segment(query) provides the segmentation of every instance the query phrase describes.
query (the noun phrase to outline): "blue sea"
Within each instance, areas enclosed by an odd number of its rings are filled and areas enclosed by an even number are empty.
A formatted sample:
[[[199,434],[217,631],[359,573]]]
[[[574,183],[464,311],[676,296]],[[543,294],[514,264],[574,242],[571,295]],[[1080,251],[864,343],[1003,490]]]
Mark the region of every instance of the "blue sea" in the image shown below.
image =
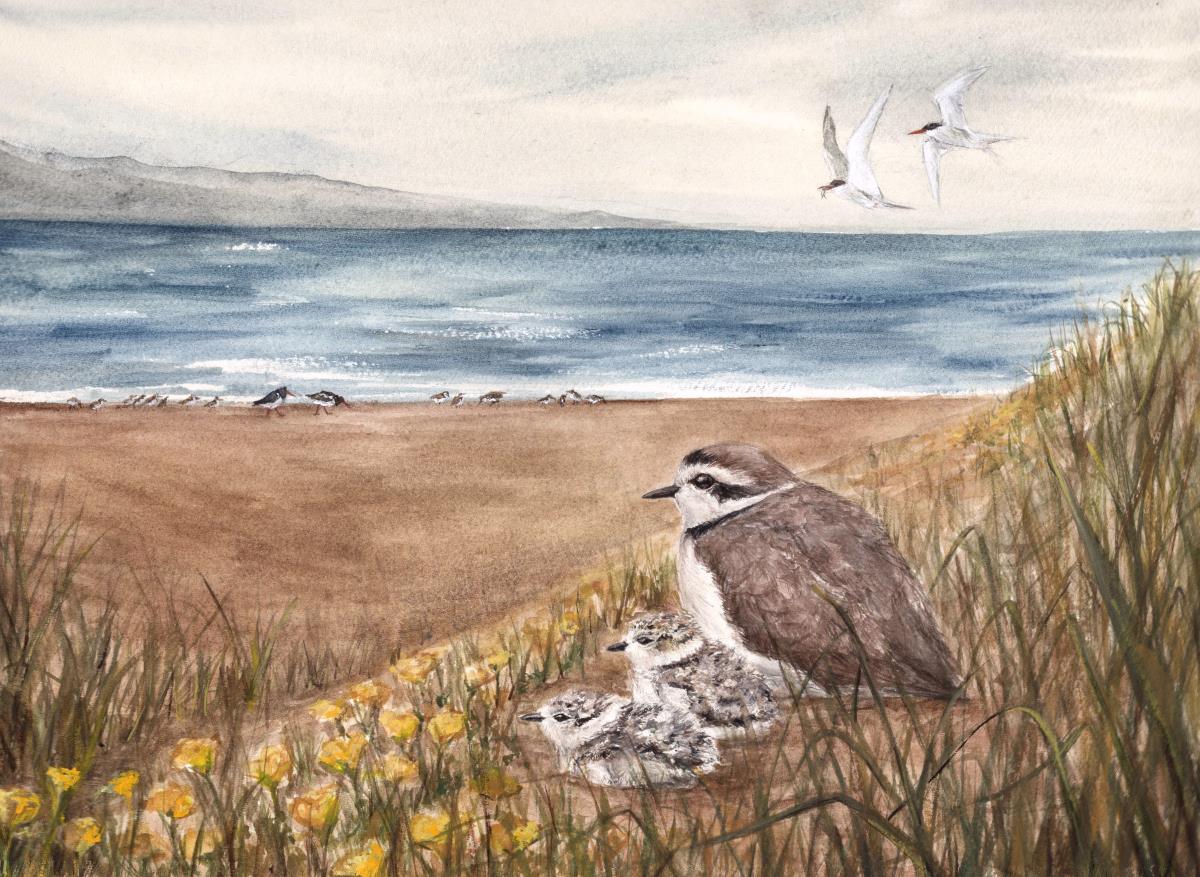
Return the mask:
[[[357,399],[413,400],[443,389],[476,393],[499,388],[521,398],[573,388],[618,397],[737,396],[827,396],[997,391],[1014,386],[1081,308],[1096,310],[1147,279],[1165,259],[1200,254],[1200,232],[1020,233],[980,236],[858,235],[667,230],[499,231],[386,231],[160,227],[0,221],[0,396],[8,399],[119,398],[134,391],[249,398],[282,383],[304,393],[327,388]]]

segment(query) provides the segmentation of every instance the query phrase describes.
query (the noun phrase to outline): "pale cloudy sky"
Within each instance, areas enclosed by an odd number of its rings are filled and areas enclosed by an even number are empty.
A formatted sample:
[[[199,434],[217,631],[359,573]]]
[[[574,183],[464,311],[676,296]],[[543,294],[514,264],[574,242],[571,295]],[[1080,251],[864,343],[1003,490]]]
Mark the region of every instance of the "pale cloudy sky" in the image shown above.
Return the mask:
[[[403,189],[660,216],[693,222],[818,229],[974,231],[1019,228],[1192,228],[1200,226],[1200,3],[907,0],[892,2],[684,2],[680,0],[432,0],[425,2],[202,0],[0,0],[0,139],[83,155],[127,154],[157,164],[206,164],[240,170],[295,170]],[[820,198],[816,187],[829,179],[820,148],[821,112],[828,101],[844,138],[887,83],[896,85],[872,147],[875,171],[887,197],[920,209],[883,214]],[[977,128],[1024,138],[998,147],[999,158],[958,152],[943,160],[943,208],[931,204],[916,138],[903,133],[936,118],[929,92],[957,69],[983,62],[994,66],[968,96],[968,118]]]

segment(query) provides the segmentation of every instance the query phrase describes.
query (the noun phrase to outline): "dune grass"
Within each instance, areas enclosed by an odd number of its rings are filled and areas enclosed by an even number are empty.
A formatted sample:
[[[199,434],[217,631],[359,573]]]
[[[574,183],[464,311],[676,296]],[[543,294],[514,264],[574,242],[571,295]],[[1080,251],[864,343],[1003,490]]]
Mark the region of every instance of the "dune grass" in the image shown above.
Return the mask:
[[[645,548],[530,618],[433,649],[396,655],[387,672],[295,709],[296,700],[378,658],[361,650],[323,655],[286,638],[286,618],[243,628],[213,605],[218,645],[200,649],[169,623],[128,631],[120,612],[73,602],[72,581],[88,558],[60,504],[23,487],[10,494],[0,541],[1,628],[6,664],[0,679],[0,848],[4,874],[698,874],[1190,874],[1200,872],[1200,593],[1200,422],[1200,274],[1168,265],[1137,297],[1127,295],[1095,323],[1081,318],[1022,389],[949,434],[885,447],[820,475],[880,514],[926,584],[966,678],[964,697],[945,704],[882,698],[868,693],[794,702],[781,728],[761,739],[723,745],[723,768],[689,792],[607,790],[562,777],[538,735],[515,717],[564,685],[611,685],[601,647],[640,609],[671,601],[675,575],[668,555]]]

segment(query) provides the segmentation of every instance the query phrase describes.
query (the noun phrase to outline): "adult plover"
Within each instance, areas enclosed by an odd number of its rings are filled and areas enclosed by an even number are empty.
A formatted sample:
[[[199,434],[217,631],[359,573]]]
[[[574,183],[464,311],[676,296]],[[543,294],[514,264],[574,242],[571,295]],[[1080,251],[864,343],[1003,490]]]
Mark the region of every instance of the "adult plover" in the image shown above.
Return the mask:
[[[316,404],[315,414],[319,415],[323,410],[326,413],[331,413],[329,409],[339,406],[351,407],[344,397],[330,391],[323,390],[312,394],[306,394],[306,398],[311,400]]]
[[[131,394],[119,403],[119,407],[130,407],[137,404],[139,400],[143,398],[143,394]]]
[[[730,647],[779,682],[789,667],[808,683],[807,693],[867,686],[865,671],[880,691],[948,699],[960,689],[957,671],[924,590],[878,520],[856,504],[797,476],[763,450],[744,444],[716,444],[689,453],[680,464],[673,484],[645,493],[647,499],[674,498],[685,528],[678,546],[679,591],[683,608],[691,614],[706,637]],[[857,634],[853,636],[833,603],[837,605]]]
[[[65,404],[68,409],[78,409],[82,407],[83,403],[79,398],[72,396],[66,400]]]
[[[222,397],[218,395],[203,404],[203,408],[211,408],[218,407],[222,401]]]
[[[273,390],[261,398],[252,403],[253,406],[264,408],[268,417],[272,411],[276,411],[280,416],[284,416],[283,411],[279,408],[286,403],[287,398],[297,396],[285,386]]]
[[[552,404],[556,401],[556,397],[552,394],[547,394],[537,400],[538,404],[545,406]]]
[[[483,404],[494,405],[498,404],[505,395],[505,391],[490,391],[481,395],[478,400],[479,404]]]
[[[662,703],[634,703],[624,698],[600,692],[572,690],[551,699],[537,711],[520,716],[525,721],[538,722],[557,751],[563,768],[583,776],[593,783],[609,786],[686,788],[695,784],[698,775],[712,771],[720,761],[713,737],[702,729],[695,717],[686,712]]]
[[[624,652],[631,663],[632,694],[635,701],[667,704],[692,713],[712,736],[721,738],[749,730],[761,733],[778,717],[778,708],[766,677],[733,650],[704,638],[690,617],[681,613],[658,612],[640,615],[632,621],[623,640],[608,646],[608,650]]]
[[[436,404],[442,404],[451,398],[449,391],[441,391],[428,397]]]
[[[585,400],[584,398],[579,392],[574,389],[568,389],[564,395],[567,401],[573,404],[577,404]]]
[[[99,410],[105,406],[106,400],[102,397],[88,404],[88,408],[94,411]]]
[[[602,396],[598,394],[591,394],[583,398],[585,402],[591,405],[601,404],[606,403],[607,400]]]
[[[148,395],[144,395],[133,404],[139,407],[146,407],[157,403],[159,398],[158,394],[150,394]]]
[[[450,399],[448,404],[449,404],[453,407],[460,407],[464,404],[465,398],[464,394],[460,392]]]
[[[170,395],[162,395],[158,400],[154,406],[160,408],[166,407],[170,401]]]

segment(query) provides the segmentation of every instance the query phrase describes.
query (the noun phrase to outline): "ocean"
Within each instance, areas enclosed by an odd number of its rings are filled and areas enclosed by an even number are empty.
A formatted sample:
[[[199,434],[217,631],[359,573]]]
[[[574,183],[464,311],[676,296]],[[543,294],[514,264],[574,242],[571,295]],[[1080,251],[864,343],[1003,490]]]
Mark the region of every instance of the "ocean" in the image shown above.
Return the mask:
[[[443,389],[473,394],[496,389],[524,398],[571,389],[613,397],[754,396],[809,397],[999,391],[1017,385],[1059,332],[1084,309],[1095,312],[1149,278],[1165,259],[1200,254],[1200,232],[1015,233],[980,236],[864,235],[671,230],[477,231],[447,230],[389,231],[161,227],[0,221],[0,399],[118,398],[136,391],[252,398],[282,383],[301,393],[329,389],[354,399],[417,400]]]

